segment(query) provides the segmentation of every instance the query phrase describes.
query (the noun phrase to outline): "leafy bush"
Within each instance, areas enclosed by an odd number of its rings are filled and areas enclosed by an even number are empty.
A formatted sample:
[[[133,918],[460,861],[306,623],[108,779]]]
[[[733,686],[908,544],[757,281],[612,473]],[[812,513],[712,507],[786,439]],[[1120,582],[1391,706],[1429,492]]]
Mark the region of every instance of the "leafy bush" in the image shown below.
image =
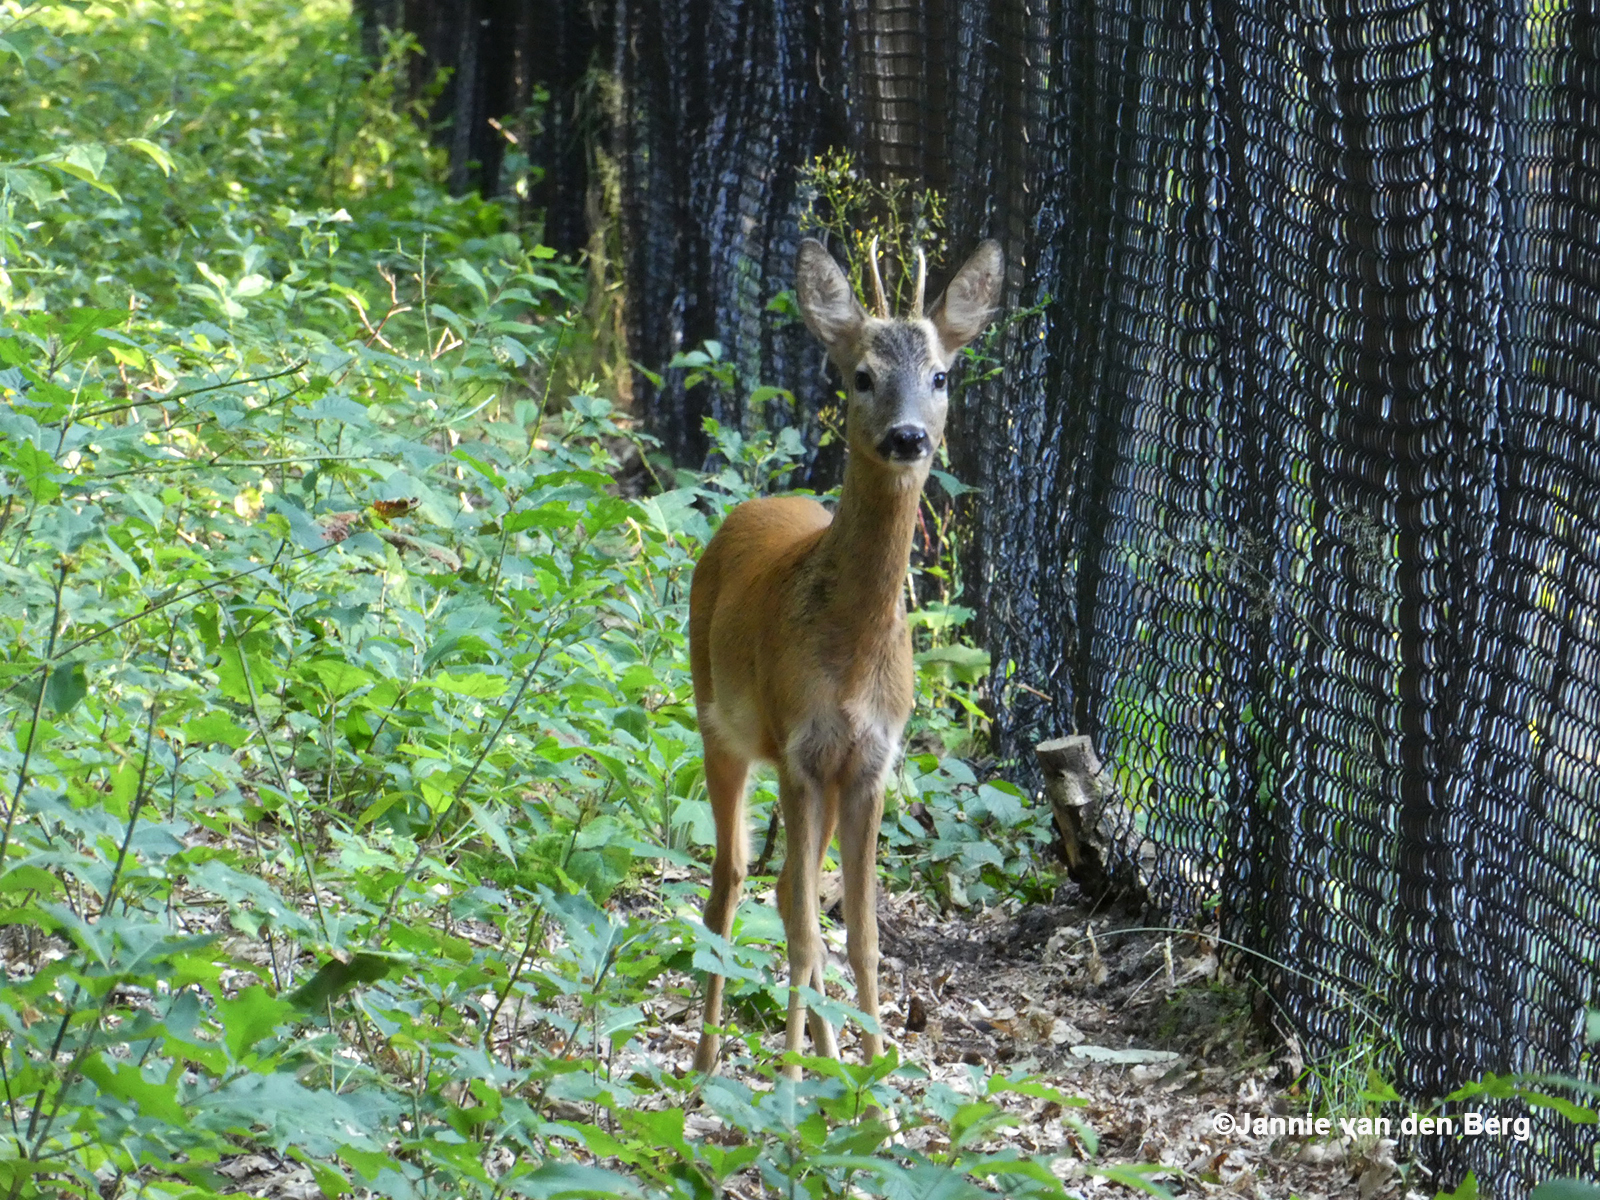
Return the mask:
[[[9,5],[0,154],[0,629],[0,898],[5,965],[0,1188],[5,1195],[206,1195],[233,1189],[232,1163],[253,1151],[327,1194],[708,1195],[734,1171],[821,1194],[921,1194],[936,1172],[947,1196],[999,1179],[1009,1194],[1062,1194],[1045,1164],[987,1154],[981,1140],[998,1080],[909,1109],[875,1071],[819,1063],[817,1081],[756,1092],[729,1079],[684,1085],[639,1053],[662,1030],[667,970],[704,966],[709,949],[683,884],[662,887],[669,910],[631,919],[598,907],[620,887],[696,861],[711,840],[682,637],[689,570],[722,506],[781,477],[788,444],[725,443],[730,468],[714,480],[657,470],[672,485],[641,499],[619,494],[613,449],[642,439],[592,388],[553,396],[581,327],[583,277],[492,204],[446,196],[413,115],[395,110],[408,47],[392,39],[382,63],[362,63],[342,6],[236,3]],[[1019,829],[1014,796],[918,757],[907,773],[926,798],[955,778],[997,829]],[[754,921],[726,964],[781,1013],[781,977]],[[933,1155],[891,1145],[880,1113],[899,1106],[901,1126],[935,1123],[951,1149]],[[987,889],[1013,864],[948,833]],[[698,1102],[731,1136],[689,1138],[683,1118]]]
[[[206,285],[243,300],[259,295],[257,280],[276,278],[291,285],[270,292],[300,326],[345,306],[318,304],[335,285],[371,288],[371,264],[398,244],[445,259],[504,227],[504,212],[475,198],[450,198],[436,182],[435,156],[409,113],[394,107],[403,90],[409,44],[396,38],[374,70],[361,61],[347,5],[318,0],[299,6],[240,0],[233,4],[92,3],[9,4],[5,52],[18,65],[0,84],[0,102],[6,110],[4,212],[11,268],[5,306],[78,305],[200,311],[185,289]]]
[[[907,756],[894,793],[898,800],[885,819],[886,860],[893,877],[903,884],[924,886],[946,907],[991,902],[1012,894],[1033,900],[1046,900],[1054,889],[1054,877],[1038,874],[1038,857],[1054,836],[1048,807],[1034,806],[1019,788],[1003,780],[980,782],[969,764],[957,758],[915,753]]]

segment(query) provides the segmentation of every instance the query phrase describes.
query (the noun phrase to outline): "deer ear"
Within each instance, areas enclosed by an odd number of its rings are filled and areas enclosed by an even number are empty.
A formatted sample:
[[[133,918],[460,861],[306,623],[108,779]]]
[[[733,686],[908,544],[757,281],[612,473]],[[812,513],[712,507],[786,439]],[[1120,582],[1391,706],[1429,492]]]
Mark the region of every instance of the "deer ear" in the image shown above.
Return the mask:
[[[986,327],[999,304],[1004,283],[1005,262],[999,242],[991,239],[983,242],[956,274],[939,300],[935,302],[929,317],[938,332],[942,346],[947,354],[952,354],[971,341]]]
[[[806,238],[800,245],[796,263],[796,291],[799,305],[806,324],[831,353],[858,332],[867,315],[854,295],[846,276],[821,242]]]

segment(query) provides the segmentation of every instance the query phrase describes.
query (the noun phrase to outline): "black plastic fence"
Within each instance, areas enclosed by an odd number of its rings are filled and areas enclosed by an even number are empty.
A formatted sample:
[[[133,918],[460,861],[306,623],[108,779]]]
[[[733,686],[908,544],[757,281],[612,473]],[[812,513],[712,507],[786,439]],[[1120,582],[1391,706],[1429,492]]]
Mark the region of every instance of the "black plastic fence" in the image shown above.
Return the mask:
[[[1582,1038],[1586,1007],[1600,1003],[1600,76],[1597,17],[1567,0],[925,0],[617,0],[572,19],[596,20],[624,98],[612,149],[622,171],[631,355],[648,366],[716,337],[748,379],[794,386],[810,412],[823,395],[820,353],[766,304],[791,282],[801,163],[828,146],[853,147],[878,177],[905,176],[944,190],[956,255],[991,233],[1008,248],[1013,307],[1050,301],[1003,336],[1001,376],[964,393],[949,436],[959,475],[982,488],[969,566],[994,676],[1003,749],[1026,770],[1037,738],[1090,732],[1157,846],[1157,888],[1180,912],[1220,895],[1225,933],[1286,968],[1263,970],[1312,1054],[1370,1044],[1407,1094],[1427,1098],[1494,1071],[1598,1075]],[[1470,1168],[1495,1196],[1518,1196],[1554,1172],[1593,1173],[1593,1129],[1540,1112],[1532,1142],[1488,1138],[1420,1143],[1452,1183]],[[655,429],[680,457],[702,457],[701,416],[753,420],[726,401],[671,385],[644,398]]]

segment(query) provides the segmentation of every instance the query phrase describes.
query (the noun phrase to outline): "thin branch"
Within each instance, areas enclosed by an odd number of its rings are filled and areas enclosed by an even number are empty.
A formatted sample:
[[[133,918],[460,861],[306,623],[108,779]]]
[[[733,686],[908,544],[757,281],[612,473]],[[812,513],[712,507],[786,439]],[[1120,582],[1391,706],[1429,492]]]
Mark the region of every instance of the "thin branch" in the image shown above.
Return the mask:
[[[375,454],[355,454],[333,455],[311,453],[292,457],[275,459],[222,460],[218,459],[192,460],[184,459],[172,460],[145,468],[135,468],[96,476],[96,481],[138,475],[154,474],[169,470],[201,469],[216,467],[230,468],[239,467],[260,467],[334,461],[369,461],[383,457]]]
[[[231,615],[225,607],[219,606],[219,613],[233,635],[238,652],[241,670],[248,692],[250,706],[290,815],[296,841],[307,877],[312,900],[324,938],[331,941],[327,917],[321,902],[312,857],[307,848],[298,805],[295,801],[289,777],[272,743],[271,735],[262,718],[248,658]]]
[[[159,705],[152,695],[147,724],[146,737],[135,796],[131,805],[126,830],[101,909],[101,917],[107,916],[113,906],[137,823],[147,796],[146,787]],[[162,670],[163,676],[170,670],[176,636],[177,622],[176,617],[169,622],[169,634],[166,656]]]
[[[530,919],[526,938],[517,960],[507,977],[505,984],[488,1016],[484,1031],[485,1051],[492,1054],[494,1050],[494,1031],[500,1012],[520,981],[523,970],[531,957],[537,943],[541,940],[545,926],[545,913],[541,910]],[[510,1065],[510,1051],[506,1062]]]
[[[40,678],[26,747],[18,770],[16,788],[6,815],[3,829],[0,833],[0,871],[4,871],[4,866],[14,825],[22,804],[22,794],[26,783],[28,768],[36,741],[48,678]],[[60,627],[62,600],[68,565],[64,556],[58,567],[51,632],[47,650],[46,665],[54,658],[55,646]]]
[[[286,369],[270,374],[233,380],[197,388],[182,392],[166,394],[128,403],[105,407],[63,417],[59,423],[69,425],[73,422],[156,404],[180,401],[200,394],[227,388],[272,380],[296,373],[307,365],[308,360],[303,360]]]
[[[311,384],[303,382],[272,398],[251,411],[252,416],[264,413],[306,390]],[[172,422],[164,428],[164,432],[203,424],[212,418],[209,413],[186,420]]]

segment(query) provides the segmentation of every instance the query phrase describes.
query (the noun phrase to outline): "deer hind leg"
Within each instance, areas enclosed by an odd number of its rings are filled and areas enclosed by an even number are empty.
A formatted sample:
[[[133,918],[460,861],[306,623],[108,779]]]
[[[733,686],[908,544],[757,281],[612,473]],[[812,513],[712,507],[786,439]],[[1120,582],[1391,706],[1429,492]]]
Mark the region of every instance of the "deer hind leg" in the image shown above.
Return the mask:
[[[748,869],[748,839],[745,816],[746,804],[745,792],[750,763],[720,746],[711,735],[704,738],[706,782],[714,817],[717,845],[710,890],[703,916],[705,927],[725,939],[729,938]],[[707,1074],[715,1067],[720,1047],[720,1036],[712,1031],[722,1023],[724,977],[713,974],[707,976],[702,1033],[693,1064],[696,1070]]]
[[[883,806],[883,793],[878,770],[861,771],[843,796],[839,830],[843,887],[843,908],[848,940],[848,955],[856,981],[859,1009],[879,1027],[880,1032],[863,1032],[863,1060],[869,1063],[884,1051],[879,1004],[879,949],[876,907],[876,853]]]
[[[815,778],[784,765],[779,770],[780,798],[786,831],[786,854],[778,885],[778,902],[785,929],[791,977],[785,1051],[799,1053],[808,1017],[816,1053],[837,1058],[837,1045],[831,1027],[820,1014],[810,1013],[798,990],[804,985],[822,991],[825,957],[820,933],[818,883],[820,859],[833,830],[824,788]],[[796,1065],[787,1069],[792,1078],[798,1079],[801,1070]]]

